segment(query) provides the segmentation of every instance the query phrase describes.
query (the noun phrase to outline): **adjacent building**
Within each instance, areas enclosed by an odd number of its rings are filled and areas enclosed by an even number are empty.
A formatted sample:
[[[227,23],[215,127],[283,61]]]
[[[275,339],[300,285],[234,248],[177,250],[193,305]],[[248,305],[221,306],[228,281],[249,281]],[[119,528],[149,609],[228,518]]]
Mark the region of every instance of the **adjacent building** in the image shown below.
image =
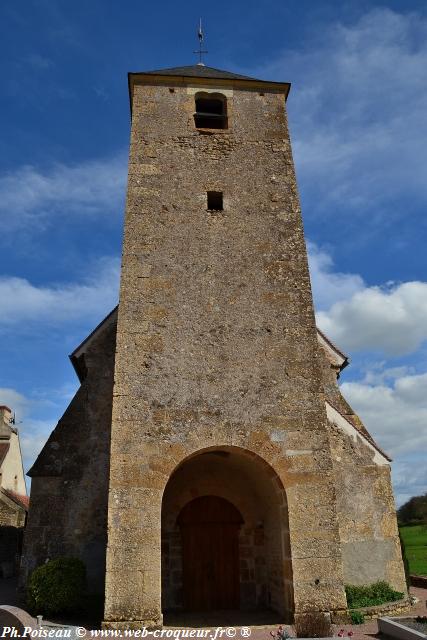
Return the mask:
[[[19,435],[14,423],[14,418],[9,407],[2,405],[0,409],[0,576],[7,578],[15,574],[18,569],[22,545],[22,537],[29,505],[23,467]]]

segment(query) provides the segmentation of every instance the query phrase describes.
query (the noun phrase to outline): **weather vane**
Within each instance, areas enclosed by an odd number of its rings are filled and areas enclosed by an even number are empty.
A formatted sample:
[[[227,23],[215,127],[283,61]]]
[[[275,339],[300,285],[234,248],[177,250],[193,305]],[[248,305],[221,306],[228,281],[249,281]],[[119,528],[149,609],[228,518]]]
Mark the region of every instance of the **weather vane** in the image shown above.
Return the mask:
[[[199,61],[197,64],[201,66],[205,66],[203,61],[202,58],[203,54],[207,54],[208,52],[207,50],[203,50],[204,32],[203,34],[202,26],[202,22],[201,17],[199,21],[198,34],[197,32],[199,43],[199,50],[193,52],[199,55]]]

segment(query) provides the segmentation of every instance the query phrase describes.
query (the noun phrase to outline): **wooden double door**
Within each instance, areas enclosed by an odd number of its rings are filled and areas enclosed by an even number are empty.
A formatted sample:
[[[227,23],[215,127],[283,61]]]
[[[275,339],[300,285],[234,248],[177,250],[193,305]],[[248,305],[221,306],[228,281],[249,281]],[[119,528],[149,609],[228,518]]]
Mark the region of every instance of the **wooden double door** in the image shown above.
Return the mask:
[[[232,503],[216,496],[203,496],[190,501],[182,510],[178,518],[182,539],[183,585],[184,608],[188,611],[203,611],[227,609],[238,609],[240,602],[239,537],[239,530],[243,521],[241,514]]]

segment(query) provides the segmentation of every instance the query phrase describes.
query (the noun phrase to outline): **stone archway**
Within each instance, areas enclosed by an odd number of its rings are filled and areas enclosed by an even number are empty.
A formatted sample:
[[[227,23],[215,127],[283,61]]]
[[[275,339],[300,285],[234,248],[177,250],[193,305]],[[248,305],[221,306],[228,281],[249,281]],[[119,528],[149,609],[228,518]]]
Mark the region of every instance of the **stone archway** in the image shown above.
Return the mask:
[[[164,491],[162,506],[162,612],[208,609],[239,609],[249,611],[270,609],[288,618],[293,614],[292,573],[286,496],[282,483],[270,465],[254,453],[238,447],[223,446],[199,451],[185,459],[172,473]],[[205,522],[195,536],[199,536],[198,549],[215,544],[217,548],[209,562],[221,564],[219,556],[229,554],[237,562],[236,577],[228,576],[228,580],[235,580],[235,591],[229,592],[225,600],[216,599],[211,592],[205,591],[205,596],[194,600],[188,593],[188,573],[193,570],[188,564],[189,551],[186,545],[196,544],[194,539],[190,543],[186,537],[186,521],[197,518],[212,521]],[[226,541],[215,543],[214,527],[225,532],[227,519],[234,531]],[[212,501],[210,508],[205,501],[206,513],[195,513],[195,505],[202,505],[201,497]],[[208,589],[199,575],[201,589]],[[217,574],[217,584],[226,577]],[[209,515],[209,508],[217,512]],[[193,571],[201,571],[201,565]]]

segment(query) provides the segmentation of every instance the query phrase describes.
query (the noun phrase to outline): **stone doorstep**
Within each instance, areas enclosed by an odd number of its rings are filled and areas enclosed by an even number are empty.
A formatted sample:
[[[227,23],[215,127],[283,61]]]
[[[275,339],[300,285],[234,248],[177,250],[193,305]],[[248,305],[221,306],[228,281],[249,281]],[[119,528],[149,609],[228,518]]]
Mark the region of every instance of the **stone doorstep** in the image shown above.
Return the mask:
[[[380,617],[378,620],[378,630],[391,638],[395,638],[398,640],[426,640],[427,635],[414,629],[407,627],[399,622],[400,618],[396,618],[394,619],[386,617]]]

